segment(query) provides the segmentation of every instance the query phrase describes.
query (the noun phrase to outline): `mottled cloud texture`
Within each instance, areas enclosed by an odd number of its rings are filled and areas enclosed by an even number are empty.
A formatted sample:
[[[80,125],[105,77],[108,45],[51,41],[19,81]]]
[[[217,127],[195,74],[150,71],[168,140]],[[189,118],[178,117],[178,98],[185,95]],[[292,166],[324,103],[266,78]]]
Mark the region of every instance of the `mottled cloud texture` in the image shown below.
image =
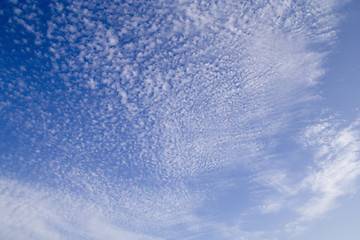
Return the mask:
[[[360,173],[358,121],[346,126],[335,118],[311,121],[293,134],[298,146],[310,157],[296,170],[286,167],[287,160],[268,154],[278,146],[277,136],[285,133],[300,117],[308,117],[313,109],[305,108],[319,97],[312,90],[324,74],[323,62],[336,38],[342,1],[331,0],[293,1],[187,1],[51,1],[18,1],[5,2],[0,14],[6,23],[0,29],[6,36],[1,38],[1,85],[0,114],[8,141],[1,145],[0,162],[0,239],[212,239],[270,239],[280,233],[293,232],[332,209],[338,198],[351,192]],[[218,190],[231,191],[240,181],[251,187],[238,191],[253,200],[242,212],[228,221],[201,211],[212,206],[220,194]],[[278,213],[290,211],[293,217],[282,223],[283,228],[248,230],[242,223],[252,216]]]

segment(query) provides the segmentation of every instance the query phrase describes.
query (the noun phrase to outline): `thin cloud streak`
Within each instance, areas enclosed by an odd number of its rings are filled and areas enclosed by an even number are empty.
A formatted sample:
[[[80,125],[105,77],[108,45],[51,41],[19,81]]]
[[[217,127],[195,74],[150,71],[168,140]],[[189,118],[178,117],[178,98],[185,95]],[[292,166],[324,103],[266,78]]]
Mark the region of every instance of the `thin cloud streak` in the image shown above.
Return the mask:
[[[334,207],[336,201],[339,197],[353,192],[354,184],[360,174],[360,144],[359,119],[348,127],[339,130],[332,126],[327,122],[315,126],[306,130],[306,135],[317,136],[315,142],[312,138],[310,141],[305,140],[307,145],[310,142],[315,147],[319,149],[316,155],[314,170],[302,182],[302,188],[309,189],[316,195],[305,205],[298,209],[301,215],[303,220],[313,219],[324,214]]]
[[[0,184],[0,209],[1,213],[0,220],[1,226],[0,233],[0,237],[4,239],[32,239],[36,240],[49,239],[88,239],[99,240],[103,239],[152,240],[161,240],[161,238],[152,237],[139,233],[123,230],[113,223],[109,222],[104,209],[93,203],[83,199],[82,200],[77,196],[73,196],[52,190],[36,189],[36,188],[21,184],[16,181],[1,179]]]
[[[296,214],[291,221],[285,224],[287,231],[297,234],[305,230],[311,221],[318,219],[324,216],[330,211],[341,204],[338,199],[343,196],[348,196],[357,191],[355,185],[360,175],[360,136],[359,132],[360,128],[359,119],[345,127],[339,124],[339,121],[334,118],[329,118],[314,125],[308,126],[299,139],[299,144],[302,144],[311,154],[312,159],[307,165],[306,170],[302,173],[304,177],[299,177],[297,183],[290,177],[299,174],[286,169],[266,171],[259,172],[257,176],[253,180],[269,189],[273,189],[271,195],[262,195],[262,204],[255,209],[262,214],[280,213],[284,211],[290,211]],[[279,234],[276,231],[272,233],[275,236]]]

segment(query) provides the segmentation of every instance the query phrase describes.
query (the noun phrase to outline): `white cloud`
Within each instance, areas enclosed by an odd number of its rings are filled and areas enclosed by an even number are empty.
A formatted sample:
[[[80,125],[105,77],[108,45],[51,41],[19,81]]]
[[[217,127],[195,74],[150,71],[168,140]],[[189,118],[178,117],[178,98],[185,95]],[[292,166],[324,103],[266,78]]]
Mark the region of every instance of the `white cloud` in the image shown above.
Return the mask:
[[[98,205],[86,200],[82,200],[77,197],[51,190],[38,189],[21,184],[15,181],[11,181],[6,179],[0,179],[0,213],[0,237],[3,239],[32,239],[36,240],[49,239],[59,240],[68,239],[92,239],[97,240],[108,239],[119,240],[117,239],[136,240],[161,240],[158,238],[144,235],[144,234],[127,231],[111,222],[104,216],[103,209]]]
[[[143,11],[128,4],[114,1],[103,1],[95,8],[107,10],[104,14],[94,11],[94,2],[72,1],[65,8],[60,4],[50,4],[52,17],[48,22],[47,38],[52,65],[51,74],[59,77],[65,87],[57,89],[57,93],[47,92],[50,100],[44,99],[42,93],[33,92],[34,99],[42,99],[41,103],[24,97],[39,113],[39,117],[32,112],[29,117],[11,118],[23,134],[38,132],[40,141],[34,138],[29,149],[37,147],[51,149],[51,153],[40,158],[45,151],[41,148],[34,159],[20,163],[22,167],[50,177],[49,182],[65,193],[77,190],[89,198],[89,202],[81,200],[80,211],[75,200],[57,203],[49,194],[26,188],[16,183],[13,188],[28,198],[23,200],[6,190],[3,196],[4,221],[11,218],[9,228],[23,229],[24,236],[32,234],[41,239],[60,239],[64,236],[56,229],[96,238],[125,238],[142,239],[146,237],[118,229],[118,225],[135,229],[159,231],[179,225],[195,223],[194,211],[213,195],[217,179],[224,170],[238,168],[262,170],[263,139],[279,132],[291,117],[290,108],[301,101],[308,87],[316,83],[324,71],[321,65],[325,55],[312,50],[310,46],[315,42],[331,42],[337,21],[333,13],[334,5],[321,1],[307,1],[297,4],[287,1],[266,1],[253,5],[236,1],[191,2],[143,1]],[[357,176],[354,146],[355,134],[350,130],[339,135],[331,131],[321,136],[330,126],[323,123],[307,131],[307,145],[322,147],[317,154],[316,167],[299,185],[289,181],[289,172],[277,169],[266,169],[256,181],[276,190],[280,197],[267,199],[261,208],[263,212],[278,212],[286,202],[280,199],[295,198],[302,191],[314,191],[308,203],[297,209],[304,219],[319,216],[332,207],[335,200]],[[103,215],[94,210],[99,216],[85,221],[86,213],[81,208],[88,203],[92,206],[99,203],[98,210],[111,213]],[[13,18],[22,26],[35,34],[40,31],[39,23],[30,26],[24,18]],[[5,211],[7,204],[17,209],[21,203],[33,206],[27,212]],[[54,118],[46,109],[57,104],[59,116]],[[79,226],[80,234],[70,226],[73,217]],[[63,206],[67,215],[57,216]],[[108,218],[118,220],[117,224],[107,223]],[[317,213],[313,211],[321,202],[322,206]],[[334,170],[339,166],[344,166],[341,173]],[[2,188],[10,183],[4,180]],[[64,195],[56,193],[60,200]],[[106,234],[100,229],[107,229]]]
[[[314,196],[306,204],[298,209],[304,220],[312,219],[320,216],[333,208],[338,197],[351,193],[356,180],[360,175],[360,160],[359,151],[360,149],[359,120],[350,126],[339,130],[334,127],[328,122],[309,128],[305,135],[309,135],[309,131],[317,136],[315,143],[312,136],[309,140],[313,146],[319,149],[317,155],[314,168],[305,179],[301,183],[302,187],[306,189],[312,189]]]
[[[311,221],[323,217],[331,210],[340,205],[339,198],[356,192],[356,182],[359,178],[360,174],[360,158],[359,154],[360,148],[359,119],[347,127],[343,127],[335,118],[329,118],[317,124],[307,127],[299,141],[312,153],[311,159],[304,170],[288,170],[284,168],[276,170],[266,170],[260,171],[258,176],[254,178],[255,181],[272,190],[270,195],[266,190],[263,196],[262,203],[256,209],[265,214],[283,211],[289,211],[296,212],[297,216],[286,225],[286,230],[297,232],[305,230],[305,226]]]

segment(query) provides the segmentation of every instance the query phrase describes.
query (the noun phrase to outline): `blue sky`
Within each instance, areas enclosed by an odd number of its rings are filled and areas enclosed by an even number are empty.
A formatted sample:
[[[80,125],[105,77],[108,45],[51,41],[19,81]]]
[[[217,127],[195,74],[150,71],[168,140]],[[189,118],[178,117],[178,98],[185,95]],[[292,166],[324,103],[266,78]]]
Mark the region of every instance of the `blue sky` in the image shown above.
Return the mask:
[[[355,239],[360,234],[356,224],[359,220],[360,131],[359,104],[359,32],[360,1],[317,0],[307,1],[237,1],[233,0],[193,1],[189,0],[167,1],[63,1],[9,0],[0,2],[0,189],[0,239],[123,239],[127,240],[180,239],[278,240],[285,239]]]

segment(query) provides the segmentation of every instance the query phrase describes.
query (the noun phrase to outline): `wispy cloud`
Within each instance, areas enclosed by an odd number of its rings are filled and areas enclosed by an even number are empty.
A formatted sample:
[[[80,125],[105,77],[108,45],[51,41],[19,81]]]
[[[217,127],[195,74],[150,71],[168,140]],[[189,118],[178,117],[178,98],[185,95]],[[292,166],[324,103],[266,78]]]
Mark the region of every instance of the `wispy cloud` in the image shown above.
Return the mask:
[[[351,193],[354,189],[355,180],[360,176],[360,158],[359,154],[360,146],[359,119],[356,122],[343,129],[338,129],[327,122],[313,126],[306,131],[306,144],[311,144],[318,149],[316,155],[315,165],[306,178],[302,181],[302,188],[309,189],[313,192],[314,196],[310,199],[308,203],[298,209],[301,215],[303,220],[312,219],[320,216],[334,207],[337,199],[343,195]]]
[[[281,211],[291,211],[297,214],[286,224],[287,230],[296,232],[304,230],[306,225],[311,221],[322,217],[335,207],[339,206],[340,202],[338,201],[341,196],[351,195],[356,191],[355,184],[360,175],[360,159],[359,152],[360,148],[359,119],[345,127],[334,118],[329,118],[307,128],[299,139],[299,143],[306,147],[311,154],[306,156],[311,158],[303,172],[296,172],[284,168],[276,170],[266,171],[261,171],[254,180],[272,190],[272,192],[266,198],[267,190],[263,196],[262,204],[257,209],[264,214],[273,213],[281,213]]]
[[[1,213],[0,220],[1,226],[0,233],[0,237],[4,239],[34,239],[38,240],[45,239],[71,239],[75,238],[80,239],[121,239],[136,240],[140,239],[155,240],[161,239],[121,229],[115,224],[110,222],[106,216],[105,209],[98,205],[92,202],[67,193],[63,193],[50,189],[46,190],[37,188],[33,186],[25,185],[13,180],[2,179],[0,182],[0,209]]]

